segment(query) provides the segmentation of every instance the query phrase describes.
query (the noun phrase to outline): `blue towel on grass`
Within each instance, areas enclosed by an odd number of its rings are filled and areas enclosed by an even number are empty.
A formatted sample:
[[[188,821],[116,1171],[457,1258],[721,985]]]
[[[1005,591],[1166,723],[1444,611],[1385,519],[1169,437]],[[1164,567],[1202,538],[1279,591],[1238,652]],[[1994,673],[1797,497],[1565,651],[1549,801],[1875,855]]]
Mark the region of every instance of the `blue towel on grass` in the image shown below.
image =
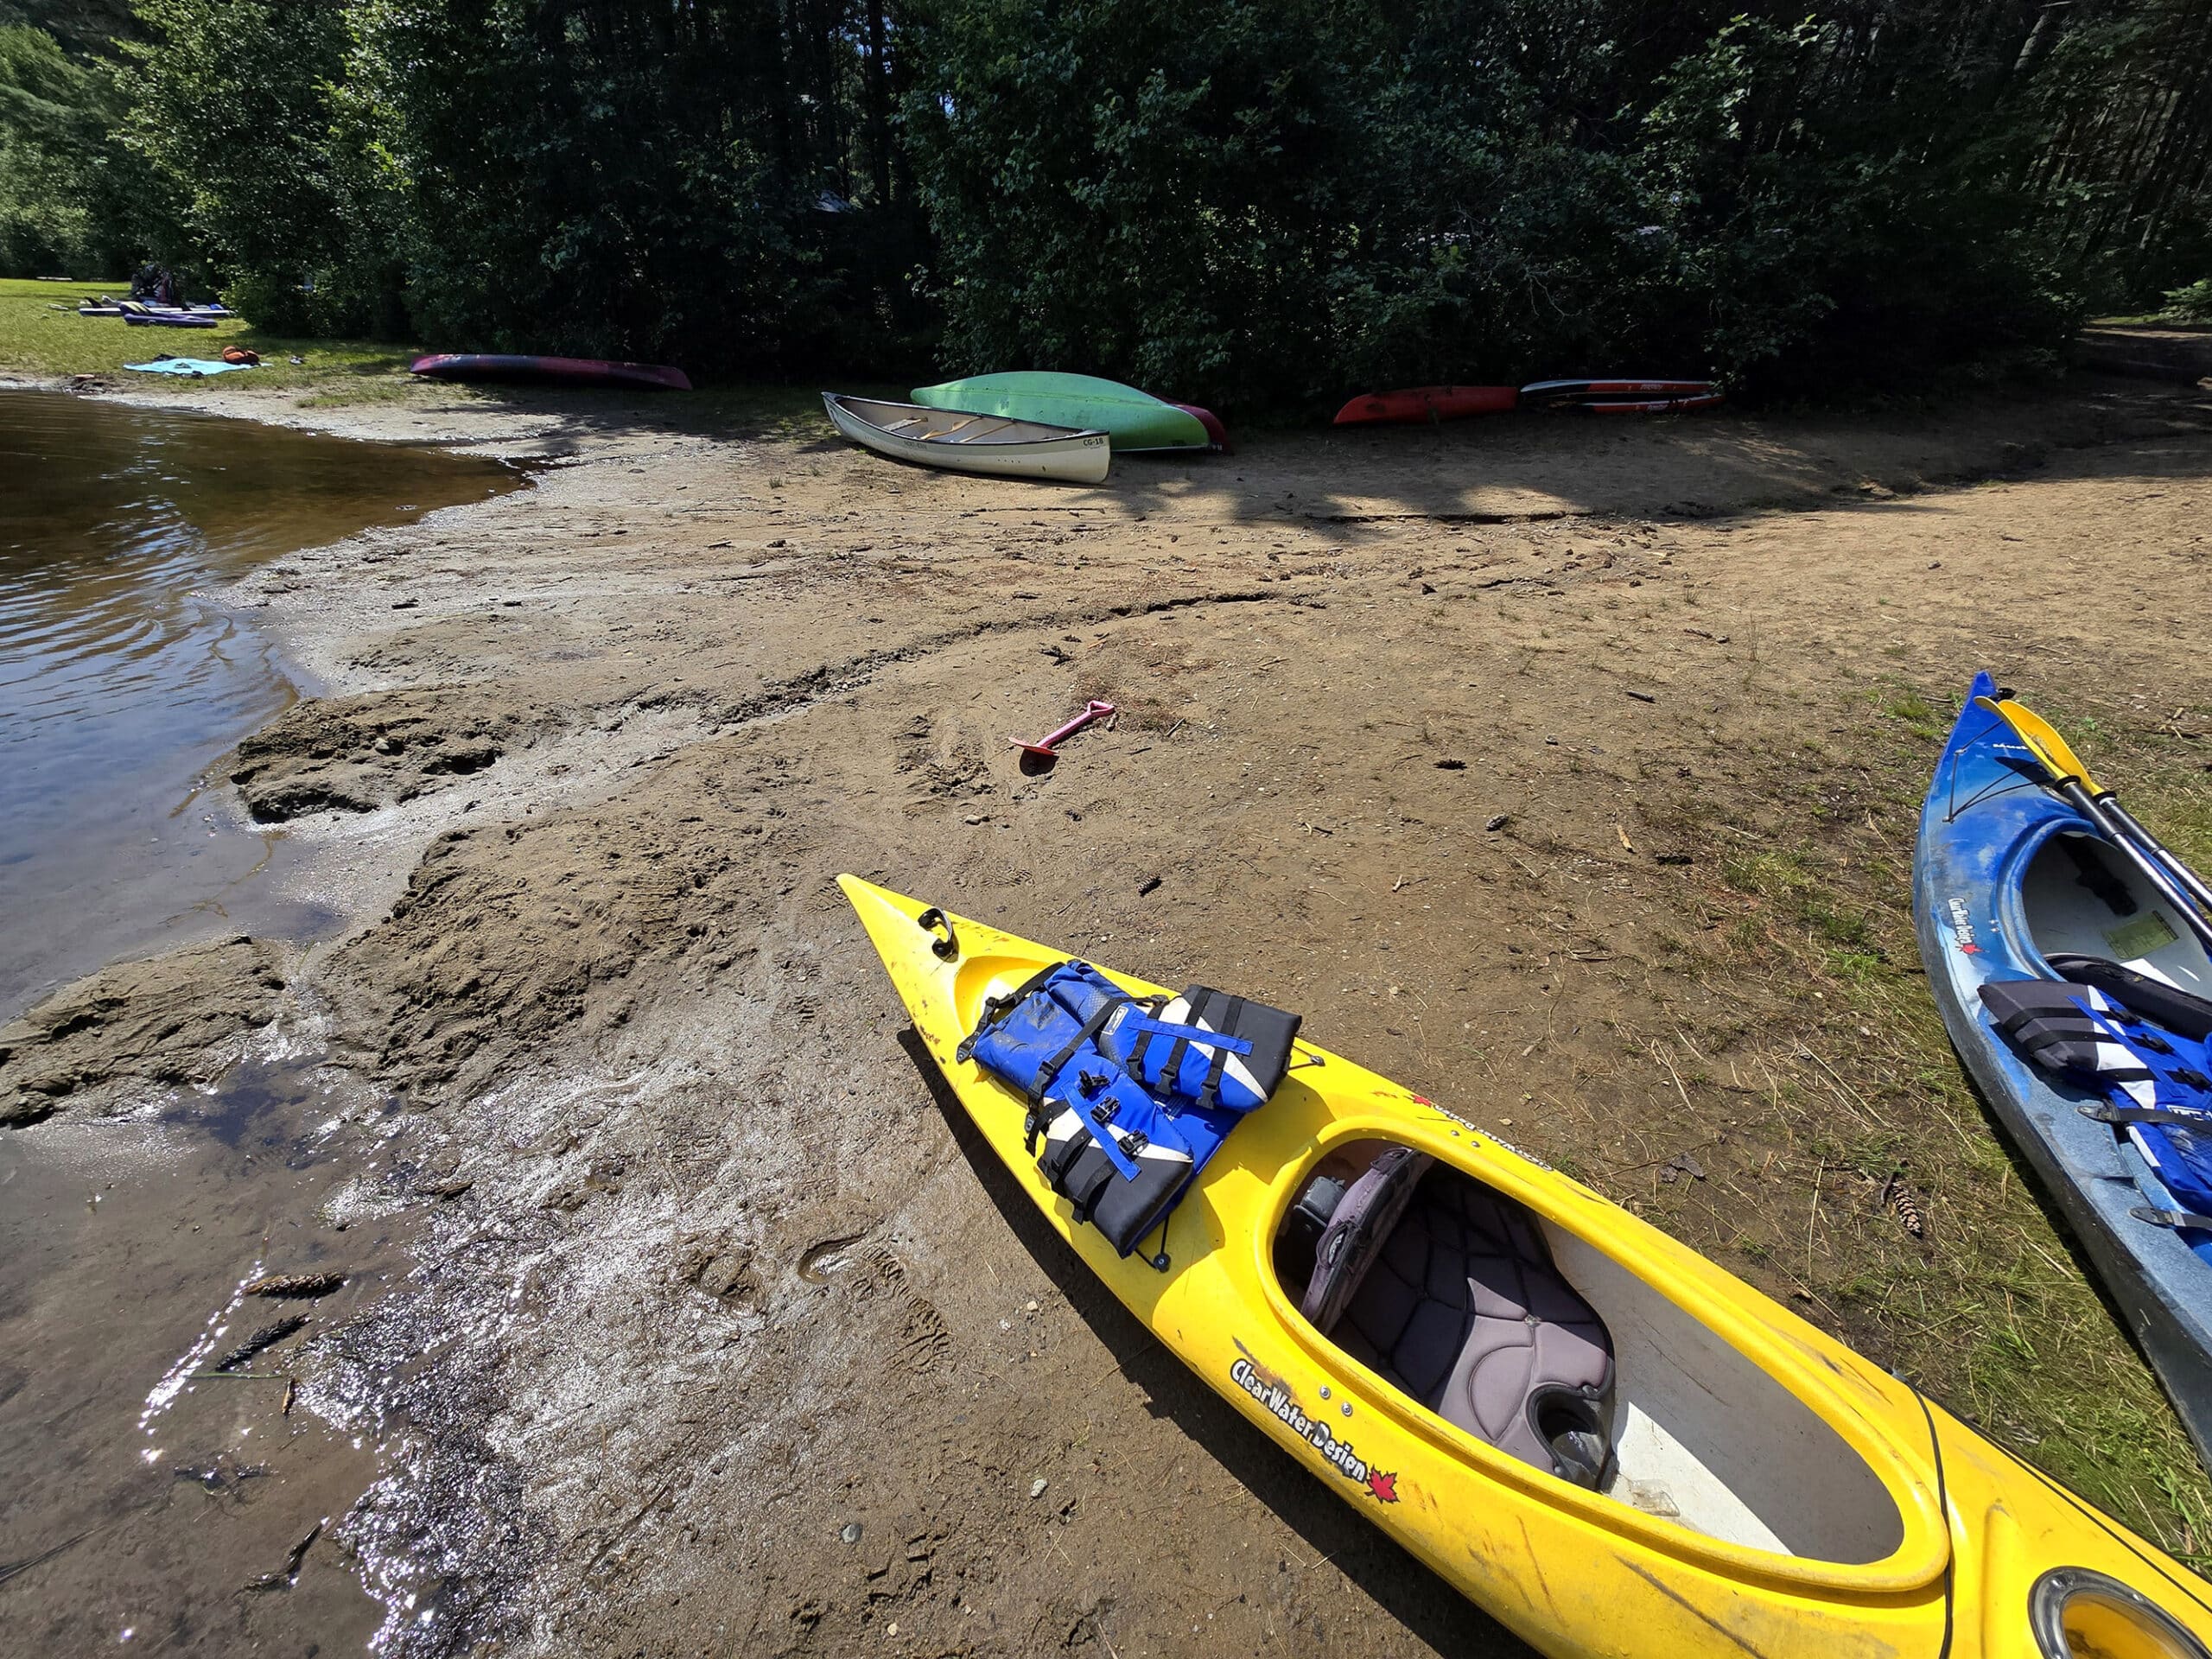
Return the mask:
[[[192,378],[200,378],[257,366],[250,364],[236,364],[216,360],[181,358],[170,358],[147,363],[124,365],[127,370]]]

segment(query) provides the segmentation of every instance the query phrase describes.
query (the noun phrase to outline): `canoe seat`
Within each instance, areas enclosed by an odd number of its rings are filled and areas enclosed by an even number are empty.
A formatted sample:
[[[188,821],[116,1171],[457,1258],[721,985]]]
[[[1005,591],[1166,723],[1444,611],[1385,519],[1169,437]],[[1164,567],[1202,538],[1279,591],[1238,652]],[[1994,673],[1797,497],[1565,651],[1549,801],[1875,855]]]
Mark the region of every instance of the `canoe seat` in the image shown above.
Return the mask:
[[[1497,1449],[1584,1487],[1599,1488],[1612,1473],[1614,1370],[1611,1340],[1601,1318],[1554,1267],[1540,1225],[1522,1205],[1409,1148],[1394,1146],[1342,1192],[1319,1240],[1301,1309],[1325,1336],[1429,1409]]]

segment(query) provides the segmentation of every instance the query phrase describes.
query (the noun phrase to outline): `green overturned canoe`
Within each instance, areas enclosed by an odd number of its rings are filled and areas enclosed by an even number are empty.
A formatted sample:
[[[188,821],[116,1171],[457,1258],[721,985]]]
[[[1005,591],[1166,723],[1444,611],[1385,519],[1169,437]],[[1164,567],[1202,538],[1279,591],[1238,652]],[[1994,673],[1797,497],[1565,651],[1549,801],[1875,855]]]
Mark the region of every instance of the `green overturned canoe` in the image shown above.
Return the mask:
[[[1012,372],[973,377],[913,390],[911,399],[917,404],[1108,433],[1113,451],[1206,449],[1211,442],[1204,426],[1194,416],[1132,387],[1090,376],[1044,372]]]

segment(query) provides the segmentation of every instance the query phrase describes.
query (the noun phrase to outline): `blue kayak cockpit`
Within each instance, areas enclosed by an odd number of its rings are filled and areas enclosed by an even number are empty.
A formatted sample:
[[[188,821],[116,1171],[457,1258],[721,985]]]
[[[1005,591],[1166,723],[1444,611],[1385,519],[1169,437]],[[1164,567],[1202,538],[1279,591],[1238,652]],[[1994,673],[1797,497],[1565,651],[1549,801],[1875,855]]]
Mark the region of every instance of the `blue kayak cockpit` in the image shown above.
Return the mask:
[[[2187,925],[2103,837],[2076,818],[2076,828],[2056,823],[2026,844],[2017,889],[2017,919],[2005,918],[2018,931],[2023,965],[2044,971],[2054,956],[2099,957],[2201,996],[2212,997],[2212,959]]]

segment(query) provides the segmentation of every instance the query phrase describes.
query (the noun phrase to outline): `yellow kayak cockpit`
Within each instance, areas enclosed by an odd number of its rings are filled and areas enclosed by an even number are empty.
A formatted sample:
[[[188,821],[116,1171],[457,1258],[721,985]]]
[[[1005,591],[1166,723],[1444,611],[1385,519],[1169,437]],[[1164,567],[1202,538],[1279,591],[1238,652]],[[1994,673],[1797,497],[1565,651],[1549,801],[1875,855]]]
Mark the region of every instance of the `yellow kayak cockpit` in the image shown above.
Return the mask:
[[[1333,1141],[1291,1179],[1298,1193],[1275,1232],[1272,1260],[1277,1282],[1305,1322],[1339,1355],[1452,1428],[1537,1469],[1720,1542],[1821,1561],[1861,1565],[1888,1560],[1904,1541],[1900,1506],[1870,1465],[1826,1421],[1694,1319],[1596,1248],[1460,1169],[1395,1140]]]
[[[1549,1654],[1618,1656],[1724,1654],[2212,1659],[2212,1591],[2177,1563],[1718,1266],[1583,1186],[1504,1146],[1452,1112],[1301,1039],[1285,1081],[1227,1137],[1166,1218],[1165,1269],[1117,1252],[1050,1187],[1023,1145],[1024,1099],[957,1052],[985,1007],[1068,955],[957,917],[939,918],[916,901],[848,876],[842,880],[923,1040],[982,1133],[1063,1238],[1177,1356],[1335,1491],[1499,1620]],[[1158,988],[1101,969],[1135,996]]]

